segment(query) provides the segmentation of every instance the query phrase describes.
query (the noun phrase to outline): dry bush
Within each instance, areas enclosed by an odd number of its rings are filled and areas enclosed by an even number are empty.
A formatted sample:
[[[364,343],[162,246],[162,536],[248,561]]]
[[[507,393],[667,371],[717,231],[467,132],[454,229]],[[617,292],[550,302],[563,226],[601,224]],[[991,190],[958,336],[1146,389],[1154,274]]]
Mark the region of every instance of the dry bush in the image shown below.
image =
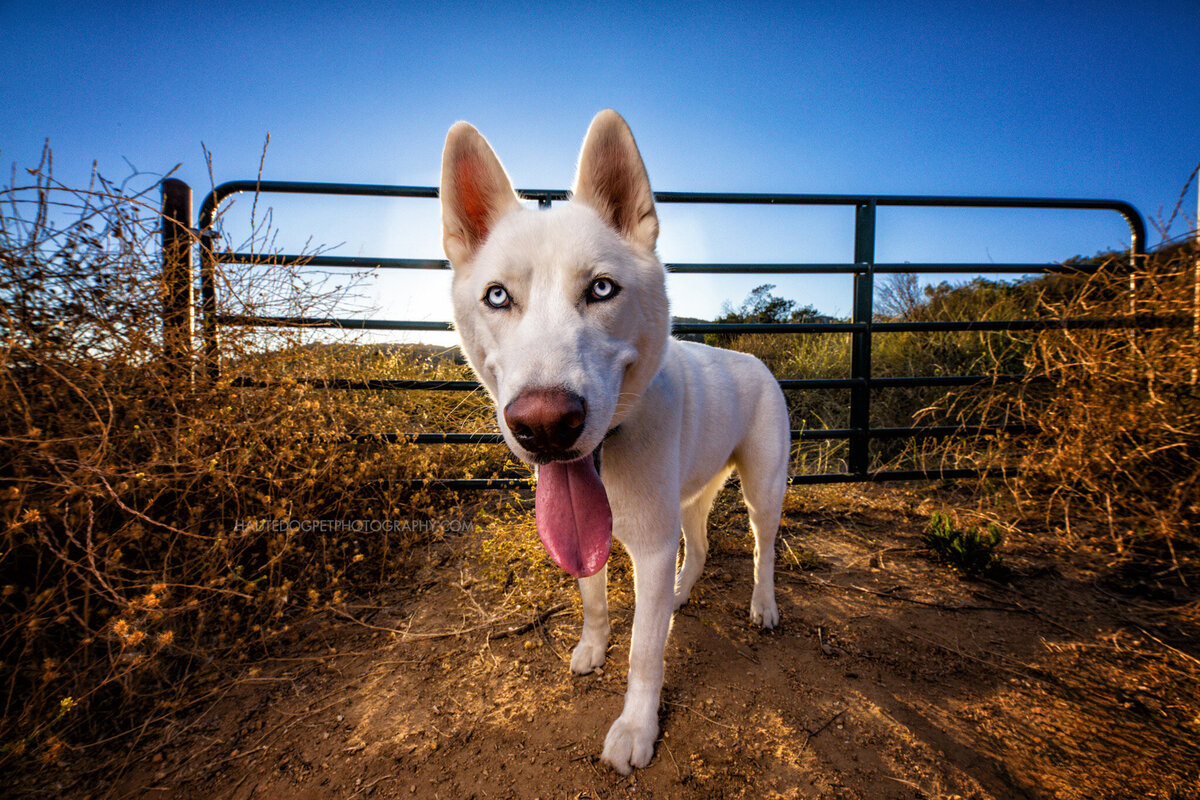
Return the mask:
[[[1046,312],[1062,318],[1116,319],[1131,323],[1131,327],[1047,331],[1038,336],[1028,364],[1030,372],[1050,375],[1050,387],[1029,384],[1018,394],[1020,417],[1041,429],[1030,444],[1003,447],[1001,455],[1015,455],[1023,471],[1015,486],[1019,498],[1045,503],[1045,512],[1069,534],[1072,518],[1096,521],[1119,556],[1156,561],[1184,580],[1195,571],[1200,525],[1200,388],[1197,381],[1200,346],[1195,327],[1200,277],[1193,245],[1164,246],[1132,273],[1117,261],[1109,262],[1085,281],[1073,295],[1049,300]]]
[[[871,426],[1027,427],[1040,431],[1034,436],[999,434],[875,442],[871,468],[1016,468],[1010,486],[1026,507],[1044,514],[1051,527],[1077,537],[1081,521],[1092,520],[1123,560],[1145,560],[1183,578],[1196,571],[1200,522],[1200,337],[1195,326],[1200,307],[1200,271],[1191,232],[1179,244],[1163,246],[1131,271],[1126,257],[1071,260],[1080,269],[1012,283],[980,279],[964,284],[921,287],[914,275],[896,275],[879,285],[880,317],[886,320],[923,321],[1002,320],[1112,320],[1114,326],[1036,331],[876,332],[872,342],[872,375],[885,376],[992,375],[1026,374],[1026,381],[954,388],[924,387],[877,390],[872,395]],[[841,334],[771,335],[734,336],[728,346],[760,356],[780,378],[849,377],[849,336]],[[793,427],[848,427],[848,391],[788,392]],[[844,443],[800,444],[794,449],[800,472],[844,470]],[[984,477],[982,487],[988,493],[998,488],[994,477]]]
[[[913,274],[902,273],[890,276],[880,286],[882,317],[887,321],[940,322],[1031,320],[1045,316],[1045,298],[1071,291],[1074,279],[1048,275],[1031,280],[1008,281],[980,278],[957,284],[945,282],[921,288]],[[904,331],[873,334],[873,373],[882,376],[989,376],[1022,374],[1036,335],[1018,331]],[[932,426],[993,428],[1021,424],[1010,385],[987,380],[978,385],[952,387],[894,387],[875,390],[872,400],[872,423],[884,427]],[[987,468],[995,462],[990,453],[992,436],[962,435],[950,437],[880,440],[872,451],[879,467],[900,469],[942,469]]]
[[[1073,543],[1083,538],[1108,547],[1121,567],[1148,567],[1159,579],[1171,574],[1186,583],[1195,579],[1200,509],[1200,389],[1197,385],[1200,344],[1194,325],[1200,303],[1195,249],[1189,242],[1164,246],[1132,268],[1127,255],[1098,258],[1084,273],[1040,278],[1027,285],[1037,291],[1036,318],[1085,321],[1089,327],[1054,327],[1031,334],[1015,334],[999,364],[1010,364],[1015,354],[1023,360],[1022,368],[1002,371],[1026,373],[1022,383],[947,393],[919,416],[948,423],[1027,426],[1035,433],[963,438],[914,446],[915,457],[934,465],[1009,470],[1003,481],[1027,517],[1034,516]],[[980,487],[990,494],[1000,487],[994,477],[985,477]]]
[[[872,335],[872,376],[885,377],[987,375],[1023,372],[1023,361],[1032,348],[1032,336],[993,331],[877,332]],[[920,322],[1029,319],[1036,317],[1045,286],[980,279],[957,285],[946,283],[922,288],[914,274],[895,274],[880,282],[878,320]],[[952,425],[1000,425],[1013,422],[1013,413],[1001,407],[990,387],[952,389],[937,386],[875,388],[871,398],[871,424],[875,428]],[[851,365],[851,335],[842,333],[810,333],[802,334],[747,334],[730,337],[725,346],[757,355],[780,378],[850,378]],[[958,447],[948,451],[939,440],[877,439],[872,446],[872,469],[967,466],[968,451]],[[850,390],[786,391],[793,429],[849,428]],[[802,473],[847,471],[848,445],[843,439],[798,442],[794,448],[793,471]],[[991,401],[985,414],[978,400],[984,396]],[[1062,290],[1056,278],[1055,291]]]
[[[778,379],[844,378],[849,376],[850,362],[850,335],[838,333],[813,334],[743,334],[732,337],[724,346],[754,355],[762,360]],[[798,430],[842,428],[849,426],[849,390],[820,390],[808,391],[786,390],[785,395],[788,404],[791,428]],[[816,440],[793,442],[792,472],[799,474],[841,472],[847,470],[848,444],[843,440]]]
[[[170,362],[162,348],[157,182],[137,176],[119,185],[97,176],[86,190],[71,190],[53,181],[48,155],[41,166],[0,193],[0,683],[0,765],[50,764],[154,723],[209,696],[229,665],[250,659],[287,638],[296,620],[389,581],[410,545],[443,535],[454,496],[407,484],[412,479],[497,468],[502,456],[442,452],[410,444],[365,445],[346,442],[345,432],[487,424],[483,397],[446,393],[424,401],[418,425],[409,425],[417,400],[399,393],[377,394],[318,390],[295,380],[315,370],[360,378],[363,365],[346,357],[355,350],[321,345],[312,331],[222,330],[226,370],[218,381],[187,379],[188,365]],[[290,269],[230,268],[221,273],[222,296],[232,312],[324,316],[353,286],[332,287]],[[367,359],[380,377],[465,377],[465,368],[398,347]],[[278,388],[236,388],[234,381],[280,377]]]

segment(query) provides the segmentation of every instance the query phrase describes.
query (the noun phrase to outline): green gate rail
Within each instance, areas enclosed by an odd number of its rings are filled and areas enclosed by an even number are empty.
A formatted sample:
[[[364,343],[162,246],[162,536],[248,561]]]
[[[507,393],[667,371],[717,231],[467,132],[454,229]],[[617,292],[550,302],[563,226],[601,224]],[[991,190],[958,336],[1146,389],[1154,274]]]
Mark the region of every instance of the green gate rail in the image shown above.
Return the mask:
[[[1130,262],[1136,264],[1144,257],[1146,236],[1144,218],[1133,205],[1120,200],[993,197],[655,192],[657,203],[853,207],[855,211],[853,263],[667,263],[670,273],[853,275],[853,308],[850,322],[776,323],[676,323],[672,331],[679,334],[726,333],[849,333],[852,341],[849,379],[781,379],[784,390],[850,390],[850,411],[848,428],[792,430],[793,441],[846,440],[849,444],[846,472],[790,475],[790,484],[807,484],[964,478],[1009,472],[1006,467],[989,470],[961,469],[870,470],[869,457],[871,441],[1004,433],[1027,433],[1029,426],[939,426],[880,428],[869,425],[873,390],[900,387],[959,387],[1013,383],[1029,379],[1023,375],[985,375],[880,377],[872,375],[871,340],[875,332],[1021,331],[1159,326],[1180,324],[1177,319],[1147,315],[1121,319],[1015,320],[970,320],[946,322],[874,322],[874,276],[893,273],[961,273],[1018,274],[1091,271],[1087,266],[1044,263],[876,263],[876,214],[883,207],[1100,210],[1120,214],[1130,229]],[[164,181],[164,264],[169,252],[179,259],[179,238],[189,232],[197,237],[200,260],[202,367],[209,377],[220,376],[220,326],[299,326],[355,330],[452,331],[450,322],[233,315],[219,313],[216,285],[217,263],[280,265],[299,262],[316,267],[424,269],[450,269],[446,260],[218,252],[214,225],[221,202],[237,193],[328,195],[437,199],[435,187],[250,180],[226,182],[211,190],[201,205],[195,230],[189,228],[192,190],[179,180]],[[362,390],[474,391],[482,387],[475,381],[328,379],[301,380],[318,388]],[[351,438],[362,441],[461,444],[502,443],[499,433],[446,433],[364,433]],[[516,478],[446,479],[435,482],[450,489],[508,488],[529,485],[529,480]],[[566,190],[517,190],[520,197],[545,207],[570,198]],[[259,382],[241,380],[235,386],[264,386]]]

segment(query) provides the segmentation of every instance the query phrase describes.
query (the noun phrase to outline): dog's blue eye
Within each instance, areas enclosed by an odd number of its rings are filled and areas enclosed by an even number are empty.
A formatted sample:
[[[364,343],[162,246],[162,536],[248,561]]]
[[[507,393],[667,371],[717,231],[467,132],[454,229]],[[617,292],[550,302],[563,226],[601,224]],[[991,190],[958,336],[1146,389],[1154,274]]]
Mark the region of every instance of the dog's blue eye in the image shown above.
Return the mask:
[[[485,294],[484,301],[490,306],[497,309],[506,308],[511,305],[511,300],[507,291],[503,286],[496,284],[489,286]]]
[[[618,294],[620,288],[612,279],[604,277],[594,279],[589,287],[587,298],[588,302],[604,301],[610,299]]]

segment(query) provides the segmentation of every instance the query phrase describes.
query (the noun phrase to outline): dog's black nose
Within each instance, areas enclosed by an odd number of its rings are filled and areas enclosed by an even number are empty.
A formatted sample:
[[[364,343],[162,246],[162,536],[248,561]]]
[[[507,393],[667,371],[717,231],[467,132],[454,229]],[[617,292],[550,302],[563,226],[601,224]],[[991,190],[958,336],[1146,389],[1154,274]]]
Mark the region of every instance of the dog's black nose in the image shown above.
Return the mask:
[[[560,388],[526,390],[504,408],[504,419],[519,444],[527,450],[538,455],[553,455],[565,452],[573,445],[582,432],[586,416],[586,403],[582,397]]]

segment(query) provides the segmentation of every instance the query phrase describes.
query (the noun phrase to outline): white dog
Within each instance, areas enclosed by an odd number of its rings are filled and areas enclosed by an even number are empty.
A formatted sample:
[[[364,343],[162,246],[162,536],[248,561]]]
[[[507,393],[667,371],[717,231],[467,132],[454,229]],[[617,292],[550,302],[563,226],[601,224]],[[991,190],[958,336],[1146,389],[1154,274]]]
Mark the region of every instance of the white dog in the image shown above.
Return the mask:
[[[584,616],[582,635],[572,655],[571,670],[584,675],[604,664],[610,631],[605,566],[614,536],[627,549],[634,567],[636,600],[624,710],[607,733],[602,759],[623,774],[649,763],[657,736],[665,647],[673,610],[684,604],[702,569],[707,549],[706,518],[714,498],[733,469],[738,471],[755,538],[755,570],[749,617],[768,629],[778,624],[773,575],[775,540],[786,486],[790,444],[788,413],[778,384],[764,365],[752,356],[671,339],[664,268],[654,252],[659,226],[647,173],[629,128],[618,114],[608,109],[595,116],[584,141],[572,201],[542,212],[523,208],[493,150],[473,126],[460,121],[450,129],[444,149],[440,192],[445,252],[453,266],[454,319],[467,359],[494,401],[505,442],[519,458],[538,466],[535,508],[539,536],[552,559],[579,580]],[[675,575],[681,527],[686,546],[682,569]]]

